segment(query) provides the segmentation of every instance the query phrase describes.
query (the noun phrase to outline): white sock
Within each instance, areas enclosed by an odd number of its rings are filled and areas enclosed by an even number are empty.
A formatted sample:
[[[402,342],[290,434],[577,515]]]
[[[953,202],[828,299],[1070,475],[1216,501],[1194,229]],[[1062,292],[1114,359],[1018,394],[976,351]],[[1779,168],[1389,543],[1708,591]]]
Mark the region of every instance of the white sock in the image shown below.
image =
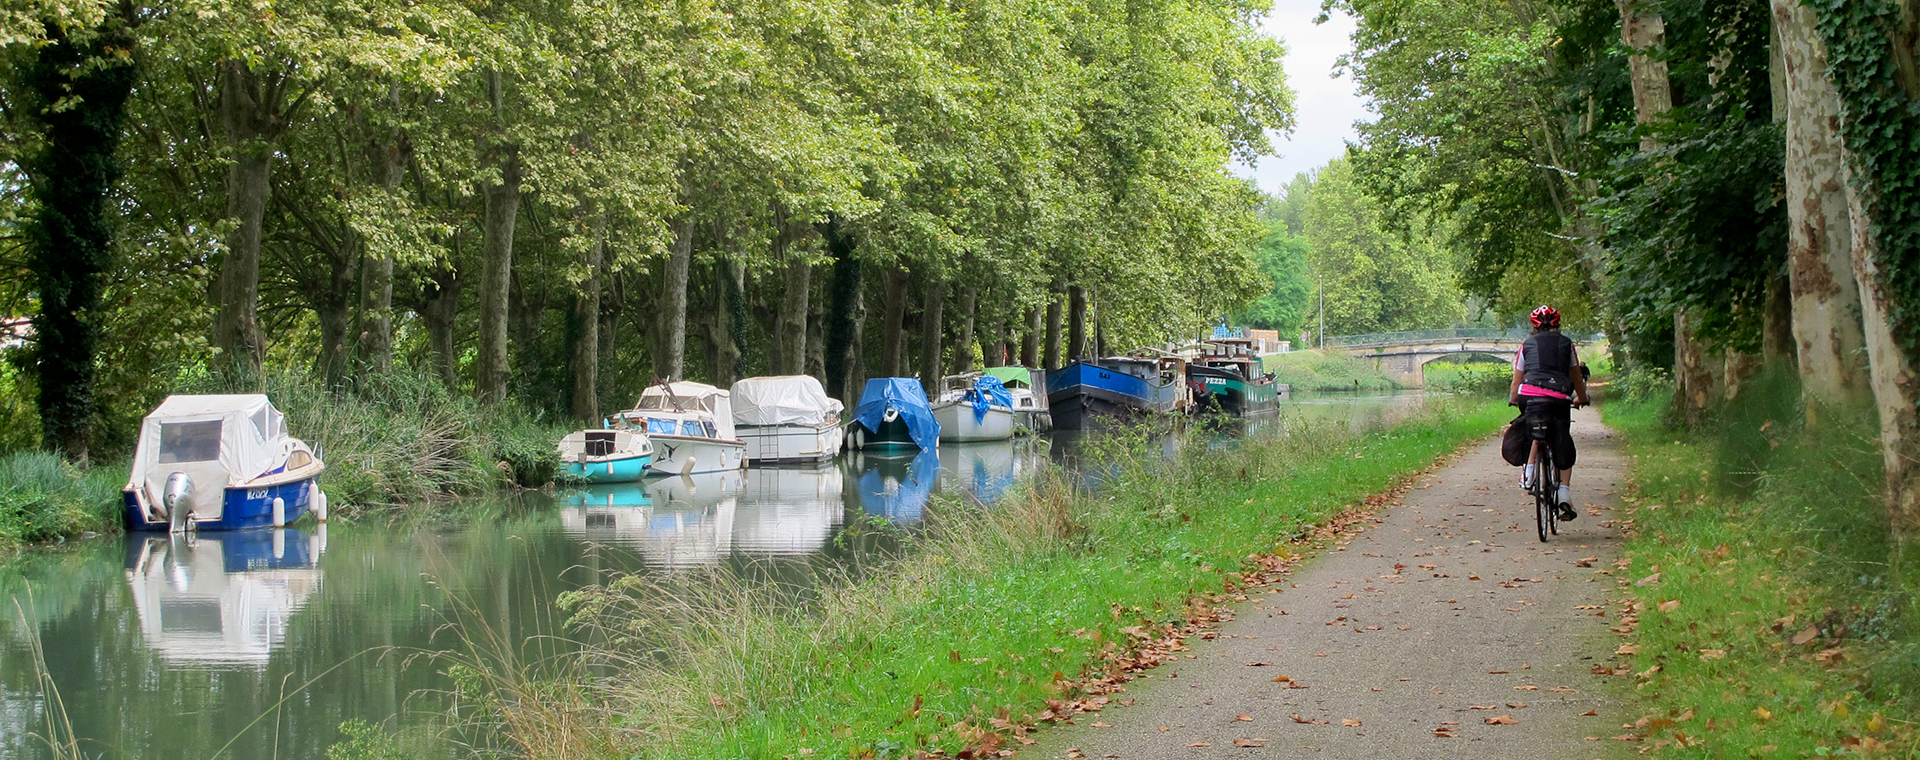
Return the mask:
[[[1523,488],[1532,486],[1536,464],[1528,463],[1523,466],[1522,483]]]
[[[1570,503],[1570,487],[1566,485],[1561,485],[1558,489],[1558,501],[1563,507],[1571,508]]]

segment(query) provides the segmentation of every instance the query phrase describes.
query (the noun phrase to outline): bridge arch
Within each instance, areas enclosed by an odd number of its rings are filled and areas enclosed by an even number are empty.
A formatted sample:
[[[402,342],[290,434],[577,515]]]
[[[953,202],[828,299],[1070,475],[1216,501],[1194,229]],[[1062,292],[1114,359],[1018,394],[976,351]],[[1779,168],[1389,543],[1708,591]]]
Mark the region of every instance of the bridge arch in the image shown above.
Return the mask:
[[[1454,328],[1448,329],[1328,337],[1328,349],[1341,351],[1356,357],[1372,359],[1377,369],[1404,387],[1420,388],[1425,386],[1425,366],[1433,361],[1453,357],[1482,356],[1510,360],[1531,331],[1522,329]],[[1590,341],[1594,336],[1568,335],[1578,343]]]

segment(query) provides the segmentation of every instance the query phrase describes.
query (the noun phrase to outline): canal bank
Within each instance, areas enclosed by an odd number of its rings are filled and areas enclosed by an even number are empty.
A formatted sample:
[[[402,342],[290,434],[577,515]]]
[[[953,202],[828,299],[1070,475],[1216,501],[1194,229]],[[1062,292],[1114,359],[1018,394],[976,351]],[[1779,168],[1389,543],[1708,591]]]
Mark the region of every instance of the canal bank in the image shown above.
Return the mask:
[[[554,684],[511,679],[491,680],[499,725],[532,756],[739,757],[902,757],[921,751],[959,752],[1019,744],[1021,734],[1104,699],[1104,678],[1125,669],[1144,644],[1200,614],[1214,593],[1232,590],[1264,555],[1290,550],[1292,540],[1504,423],[1507,410],[1492,403],[1437,400],[1427,412],[1377,431],[1291,417],[1270,434],[1229,447],[1185,446],[1169,458],[1138,456],[1147,441],[1112,435],[1089,454],[1109,469],[1099,490],[1079,493],[1048,476],[1028,481],[993,510],[938,512],[902,558],[857,580],[819,585],[804,609],[776,602],[792,592],[776,583],[740,583],[690,575],[636,576],[568,599],[599,644],[587,659],[613,670]]]

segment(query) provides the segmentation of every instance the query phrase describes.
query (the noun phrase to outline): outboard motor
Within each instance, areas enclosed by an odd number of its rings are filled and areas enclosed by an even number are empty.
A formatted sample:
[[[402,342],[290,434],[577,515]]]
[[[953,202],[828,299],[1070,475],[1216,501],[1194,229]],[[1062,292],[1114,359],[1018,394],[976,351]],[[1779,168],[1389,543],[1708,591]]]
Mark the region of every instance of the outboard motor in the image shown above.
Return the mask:
[[[169,475],[164,485],[162,502],[168,516],[171,533],[180,533],[186,531],[191,524],[190,517],[191,503],[194,492],[194,486],[189,476],[183,472],[175,472]]]

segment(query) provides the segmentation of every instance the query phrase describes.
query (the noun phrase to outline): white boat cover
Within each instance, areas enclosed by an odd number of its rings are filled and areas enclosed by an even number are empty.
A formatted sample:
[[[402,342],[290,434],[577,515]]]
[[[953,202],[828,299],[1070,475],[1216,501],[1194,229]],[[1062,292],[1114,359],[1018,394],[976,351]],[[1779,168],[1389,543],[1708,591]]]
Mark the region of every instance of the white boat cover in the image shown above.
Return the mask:
[[[748,378],[735,383],[731,389],[735,422],[740,425],[788,425],[818,426],[836,424],[844,408],[841,402],[828,396],[818,379],[805,375]]]
[[[143,421],[128,484],[131,489],[147,483],[150,473],[162,480],[173,471],[183,469],[177,465],[216,463],[225,475],[216,483],[198,482],[197,486],[224,488],[249,481],[279,466],[285,453],[281,440],[285,438],[284,415],[262,394],[170,396]]]
[[[656,384],[645,389],[636,408],[640,410],[670,410],[683,409],[687,411],[702,410],[711,414],[718,437],[727,440],[737,440],[731,408],[729,391],[706,384],[688,381],[677,381],[667,384]]]

